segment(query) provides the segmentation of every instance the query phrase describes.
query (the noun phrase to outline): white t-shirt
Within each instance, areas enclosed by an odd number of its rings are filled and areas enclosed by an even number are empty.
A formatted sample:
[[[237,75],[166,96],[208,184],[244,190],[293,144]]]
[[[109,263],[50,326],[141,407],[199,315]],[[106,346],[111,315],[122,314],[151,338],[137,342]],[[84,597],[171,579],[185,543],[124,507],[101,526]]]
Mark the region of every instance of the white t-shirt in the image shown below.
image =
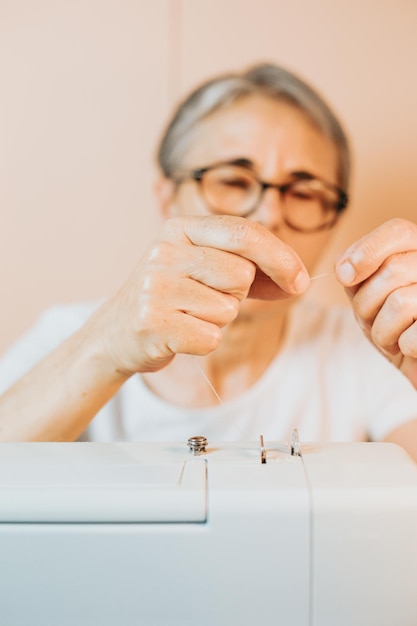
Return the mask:
[[[343,307],[327,309],[309,301],[302,301],[294,307],[285,345],[261,378],[248,390],[235,399],[217,406],[193,409],[177,407],[157,397],[144,383],[140,375],[132,376],[91,422],[82,439],[93,441],[185,441],[192,435],[203,435],[212,441],[258,440],[261,433],[268,441],[288,441],[293,428],[297,427],[302,441],[340,441],[381,440],[399,425],[417,417],[417,392],[408,380],[364,338],[349,309]],[[0,361],[0,394],[42,357],[85,322],[98,304],[85,303],[51,308],[43,314],[33,328],[13,346]]]

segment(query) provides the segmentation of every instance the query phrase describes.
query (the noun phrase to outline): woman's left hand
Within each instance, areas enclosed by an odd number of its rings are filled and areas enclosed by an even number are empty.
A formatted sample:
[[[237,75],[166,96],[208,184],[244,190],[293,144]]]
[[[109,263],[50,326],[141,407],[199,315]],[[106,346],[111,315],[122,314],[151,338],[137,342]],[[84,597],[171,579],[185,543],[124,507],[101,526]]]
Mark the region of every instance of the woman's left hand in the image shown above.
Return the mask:
[[[356,242],[338,258],[335,268],[337,278],[343,284],[348,295],[351,300],[355,315],[365,334],[378,349],[406,375],[417,389],[417,224],[398,218],[386,222]]]

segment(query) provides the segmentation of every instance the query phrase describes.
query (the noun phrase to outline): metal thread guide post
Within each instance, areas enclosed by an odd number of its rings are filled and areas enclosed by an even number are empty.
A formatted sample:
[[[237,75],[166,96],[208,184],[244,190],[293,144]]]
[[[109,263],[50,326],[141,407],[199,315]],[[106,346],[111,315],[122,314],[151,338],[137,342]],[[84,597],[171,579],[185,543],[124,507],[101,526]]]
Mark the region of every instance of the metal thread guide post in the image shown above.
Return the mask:
[[[261,464],[266,464],[267,460],[266,450],[264,444],[264,439],[263,435],[260,435],[260,440],[261,454],[260,459],[261,457]]]
[[[291,455],[294,456],[300,456],[301,458],[301,449],[298,431],[295,427],[292,432],[291,441]]]

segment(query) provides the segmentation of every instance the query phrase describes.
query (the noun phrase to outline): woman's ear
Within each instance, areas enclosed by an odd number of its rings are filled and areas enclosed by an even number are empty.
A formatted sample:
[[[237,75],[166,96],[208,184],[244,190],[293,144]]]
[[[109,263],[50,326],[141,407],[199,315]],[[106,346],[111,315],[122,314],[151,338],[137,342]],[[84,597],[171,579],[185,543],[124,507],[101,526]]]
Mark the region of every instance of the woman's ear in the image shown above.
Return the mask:
[[[154,191],[161,215],[164,219],[171,217],[173,214],[173,209],[176,187],[175,183],[171,180],[165,177],[161,177],[154,183]]]

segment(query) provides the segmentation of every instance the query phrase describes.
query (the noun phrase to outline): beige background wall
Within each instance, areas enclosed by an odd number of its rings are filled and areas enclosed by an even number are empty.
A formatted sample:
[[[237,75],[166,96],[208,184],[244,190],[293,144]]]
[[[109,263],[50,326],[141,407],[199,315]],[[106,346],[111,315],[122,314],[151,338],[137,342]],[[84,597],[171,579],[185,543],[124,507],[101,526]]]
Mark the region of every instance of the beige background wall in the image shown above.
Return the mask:
[[[152,198],[154,146],[173,102],[197,82],[218,71],[236,68],[261,60],[273,60],[309,79],[329,100],[349,129],[355,155],[352,206],[321,266],[330,268],[332,256],[353,240],[391,216],[399,215],[417,220],[417,84],[415,80],[417,56],[417,3],[413,0],[191,0],[0,0],[0,291],[1,297],[0,352],[28,327],[45,307],[58,303],[106,296],[116,290],[134,265],[159,226]],[[317,296],[343,302],[343,293],[326,280],[314,286]]]

